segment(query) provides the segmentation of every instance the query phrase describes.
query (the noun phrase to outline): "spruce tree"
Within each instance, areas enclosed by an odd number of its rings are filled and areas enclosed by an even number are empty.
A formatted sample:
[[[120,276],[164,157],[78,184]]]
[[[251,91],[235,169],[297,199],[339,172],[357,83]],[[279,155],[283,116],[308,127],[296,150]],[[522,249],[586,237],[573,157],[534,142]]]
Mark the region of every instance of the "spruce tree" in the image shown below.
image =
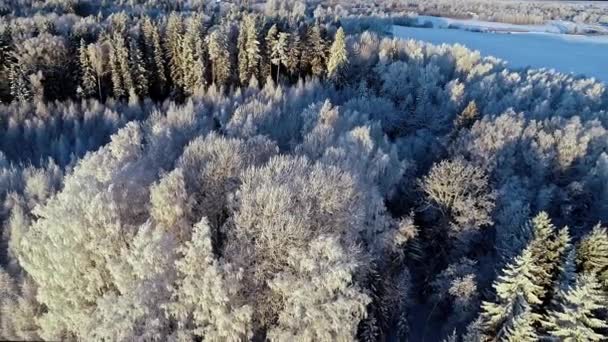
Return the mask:
[[[542,269],[537,266],[530,247],[526,247],[521,255],[517,256],[511,264],[507,265],[503,272],[493,284],[497,297],[495,302],[484,302],[482,305],[481,319],[483,328],[487,334],[495,336],[505,334],[506,328],[512,326],[519,315],[523,314],[525,310],[533,305],[538,305],[542,303],[541,297],[544,293],[543,287],[538,285],[538,278]],[[531,314],[531,319],[535,320],[539,317],[535,314]]]
[[[187,94],[193,94],[199,88],[205,85],[205,73],[204,46],[202,36],[202,18],[195,16],[189,19],[187,30],[182,39],[181,44],[181,55],[180,60],[182,69],[181,74],[183,78],[182,83],[182,87]]]
[[[259,34],[258,23],[256,17],[252,15],[248,15],[245,19],[246,37],[246,43],[245,48],[247,56],[247,69],[246,71],[248,79],[254,78],[254,77],[259,79],[259,65],[261,58],[259,43]]]
[[[551,222],[549,216],[544,212],[540,212],[532,221],[533,240],[531,241],[529,246],[536,264],[537,284],[543,288],[542,300],[545,300],[553,282],[557,277],[559,268],[569,243],[569,236],[566,228],[559,233],[561,234],[556,234],[556,228]]]
[[[545,318],[543,323],[548,328],[549,335],[559,340],[576,342],[593,341],[604,341],[608,340],[608,336],[605,332],[608,327],[608,323],[598,316],[598,310],[605,309],[608,305],[608,299],[594,273],[585,273],[579,275],[576,280],[576,284],[564,293],[558,309],[550,311]]]
[[[148,96],[149,92],[149,74],[146,68],[143,56],[135,40],[131,39],[129,43],[129,66],[131,77],[133,80],[133,88],[137,95],[143,98]]]
[[[227,85],[231,75],[230,52],[228,48],[228,40],[226,32],[221,28],[210,33],[207,38],[207,46],[211,67],[212,82],[220,86]]]
[[[302,49],[301,39],[299,34],[297,31],[290,34],[290,38],[288,46],[288,52],[286,56],[285,65],[288,73],[292,76],[298,76],[300,69]]]
[[[346,39],[345,34],[343,28],[340,27],[336,33],[335,39],[330,49],[329,54],[329,58],[327,64],[327,70],[329,78],[336,83],[340,83],[344,81],[344,70],[348,63],[348,56],[346,46]]]
[[[182,70],[180,58],[181,54],[181,43],[183,31],[183,24],[181,16],[174,12],[170,14],[165,31],[165,48],[169,69],[169,73],[174,86],[178,86],[182,84]]]
[[[97,93],[97,82],[95,76],[95,72],[93,66],[89,57],[88,49],[86,43],[81,39],[79,50],[80,81],[80,88],[81,96],[86,97],[92,96]]]
[[[592,231],[583,238],[579,244],[577,250],[577,263],[582,270],[588,273],[593,273],[597,275],[599,281],[608,289],[608,232],[606,228],[599,225],[599,224],[594,227]]]
[[[326,44],[321,34],[321,29],[317,24],[308,29],[306,40],[306,45],[303,53],[303,57],[308,68],[309,68],[313,75],[319,77],[323,75],[326,69],[325,65],[326,55]]]
[[[469,102],[465,109],[458,115],[454,123],[457,129],[466,128],[471,128],[474,123],[479,117],[479,113],[475,100]]]
[[[144,17],[141,32],[143,39],[143,45],[144,59],[146,64],[146,68],[151,76],[150,85],[151,91],[155,96],[160,97],[164,94],[167,80],[166,78],[165,61],[158,28],[155,24],[149,17]]]
[[[286,64],[287,56],[287,47],[289,37],[287,33],[281,32],[277,32],[276,25],[272,25],[274,26],[270,29],[266,39],[267,45],[267,49],[269,49],[270,59],[271,63],[276,66],[277,70],[276,83],[279,84],[281,65]]]
[[[524,306],[523,311],[515,317],[513,319],[510,326],[506,327],[503,340],[507,342],[529,342],[536,341],[539,339],[538,335],[534,326],[535,319],[530,307],[528,306]]]
[[[130,72],[128,47],[126,46],[125,37],[118,32],[116,32],[112,35],[111,42],[112,48],[110,52],[110,69],[113,86],[114,96],[118,98],[127,96],[134,86],[133,80]]]

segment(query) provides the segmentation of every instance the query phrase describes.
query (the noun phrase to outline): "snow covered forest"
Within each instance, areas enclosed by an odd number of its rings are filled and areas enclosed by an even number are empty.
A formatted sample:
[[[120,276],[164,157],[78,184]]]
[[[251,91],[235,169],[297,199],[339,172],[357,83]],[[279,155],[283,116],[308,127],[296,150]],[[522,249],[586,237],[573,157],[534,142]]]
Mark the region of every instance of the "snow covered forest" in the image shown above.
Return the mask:
[[[560,341],[608,341],[608,127],[608,91],[605,83],[546,70],[508,69],[503,62],[456,45],[435,45],[393,38],[372,28],[375,14],[356,11],[356,2],[279,0],[266,1],[152,0],[140,1],[0,0],[0,340],[124,341]],[[385,1],[383,11],[407,9],[406,1]],[[600,21],[591,10],[585,22]]]

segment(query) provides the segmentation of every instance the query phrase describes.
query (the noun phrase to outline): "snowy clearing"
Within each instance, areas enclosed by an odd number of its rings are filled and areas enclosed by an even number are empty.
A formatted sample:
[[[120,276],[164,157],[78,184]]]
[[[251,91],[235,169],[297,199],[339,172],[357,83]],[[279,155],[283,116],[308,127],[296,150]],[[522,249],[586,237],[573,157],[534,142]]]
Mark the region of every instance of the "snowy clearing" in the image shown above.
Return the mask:
[[[456,19],[432,16],[419,16],[415,18],[419,26],[431,26],[434,28],[451,28],[471,31],[490,32],[518,32],[541,33],[568,34],[583,34],[608,35],[608,27],[601,25],[594,25],[577,23],[561,20],[557,20],[549,21],[542,25],[523,25],[486,21],[471,19]]]
[[[395,37],[425,41],[435,44],[461,44],[473,50],[477,50],[483,55],[491,55],[503,60],[514,68],[525,67],[553,69],[559,72],[593,77],[604,82],[608,82],[608,36],[595,36],[573,35],[527,31],[503,33],[489,32],[476,32],[465,30],[441,28],[429,28],[394,26],[393,33]],[[520,26],[500,23],[491,23],[497,27]]]

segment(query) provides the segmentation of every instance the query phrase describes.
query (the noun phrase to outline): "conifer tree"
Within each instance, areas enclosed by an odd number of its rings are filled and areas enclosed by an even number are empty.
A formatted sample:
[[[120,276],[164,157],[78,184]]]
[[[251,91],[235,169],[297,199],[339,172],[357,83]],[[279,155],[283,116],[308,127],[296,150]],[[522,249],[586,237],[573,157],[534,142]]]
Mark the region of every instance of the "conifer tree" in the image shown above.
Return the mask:
[[[97,93],[97,82],[95,76],[95,72],[93,66],[89,57],[88,49],[86,43],[81,39],[79,50],[79,60],[81,76],[80,78],[81,82],[81,95],[84,97],[88,97],[92,96]]]
[[[521,313],[519,314],[512,320],[511,325],[505,328],[504,341],[509,342],[530,342],[538,340],[538,335],[534,326],[535,319],[530,307],[526,305]]]
[[[290,34],[290,38],[288,46],[288,51],[285,62],[285,66],[288,73],[292,76],[296,76],[299,74],[301,61],[302,48],[301,39],[299,34],[297,31]]]
[[[274,26],[270,29],[266,39],[267,45],[267,49],[269,49],[270,59],[271,63],[276,66],[277,70],[276,83],[279,84],[281,65],[286,64],[287,52],[288,34],[283,32],[277,32],[276,25],[272,25]]]
[[[320,26],[314,25],[308,29],[306,40],[306,46],[303,53],[303,57],[312,74],[319,77],[323,75],[326,69],[325,65],[326,55],[326,44],[321,34]]]
[[[129,67],[132,79],[133,79],[133,88],[137,95],[143,98],[144,97],[148,96],[149,90],[149,74],[146,68],[142,53],[134,39],[131,39],[129,43]]]
[[[538,285],[539,268],[535,263],[531,248],[527,247],[521,255],[517,256],[511,264],[507,265],[503,272],[493,284],[497,298],[496,302],[483,302],[482,307],[481,319],[483,329],[490,335],[496,336],[505,334],[507,328],[515,324],[514,320],[520,315],[522,315],[527,308],[533,305],[538,305],[542,303],[541,297],[544,293],[543,288]],[[535,313],[530,316],[534,320],[539,319]]]
[[[205,85],[205,73],[204,46],[202,36],[202,26],[201,19],[199,16],[195,16],[190,19],[186,32],[182,38],[181,45],[181,55],[180,60],[182,69],[181,74],[183,78],[182,82],[182,87],[187,94],[192,94],[199,88]]]
[[[231,60],[230,52],[228,48],[228,44],[226,32],[221,28],[210,33],[207,38],[207,45],[211,67],[212,82],[220,86],[226,85],[230,79],[231,71],[230,58]]]
[[[242,85],[248,84],[251,78],[257,78],[259,75],[261,57],[259,43],[259,32],[257,20],[254,15],[248,15],[244,17],[241,26],[241,30],[239,34],[238,48],[239,68],[239,78]]]
[[[348,63],[348,58],[346,46],[346,37],[344,31],[341,26],[336,33],[334,41],[330,49],[329,54],[329,58],[327,63],[327,67],[328,77],[337,83],[341,83],[344,79],[344,70]]]
[[[165,31],[165,46],[169,69],[169,73],[174,86],[178,86],[184,83],[182,74],[183,70],[181,66],[180,55],[181,57],[181,45],[183,30],[183,22],[181,16],[174,12],[170,14]]]
[[[470,128],[473,124],[479,117],[479,113],[475,100],[469,102],[465,109],[458,115],[455,121],[455,125],[457,129],[464,128]]]
[[[117,97],[126,97],[134,86],[129,66],[129,55],[124,36],[122,36],[119,32],[115,32],[112,36],[111,41],[112,48],[110,52],[110,69],[113,86],[114,96]]]
[[[265,41],[265,48],[266,54],[270,60],[273,65],[276,65],[275,61],[279,60],[275,55],[275,46],[277,45],[278,37],[278,29],[276,25],[277,24],[273,24],[266,34]],[[268,72],[267,77],[271,77],[271,68]]]
[[[542,287],[544,292],[541,296],[543,300],[548,299],[547,294],[551,288],[552,283],[557,277],[559,268],[569,243],[569,236],[566,228],[556,235],[556,229],[545,212],[540,212],[532,221],[533,240],[531,241],[529,246],[536,263],[537,282],[536,284]]]
[[[608,305],[608,299],[596,277],[593,273],[578,274],[575,286],[570,288],[563,294],[559,308],[555,310],[550,311],[543,322],[548,329],[549,335],[559,340],[579,342],[588,341],[606,341],[608,337],[605,332],[608,327],[608,323],[598,316],[598,310],[605,309]]]
[[[146,64],[146,68],[151,76],[151,90],[158,98],[164,94],[167,80],[166,77],[165,62],[158,28],[154,22],[148,17],[144,17],[142,25],[142,30],[144,59]]]
[[[600,282],[604,284],[605,289],[608,289],[608,230],[598,224],[594,227],[592,231],[583,238],[579,244],[577,250],[577,263],[584,272],[596,274]]]

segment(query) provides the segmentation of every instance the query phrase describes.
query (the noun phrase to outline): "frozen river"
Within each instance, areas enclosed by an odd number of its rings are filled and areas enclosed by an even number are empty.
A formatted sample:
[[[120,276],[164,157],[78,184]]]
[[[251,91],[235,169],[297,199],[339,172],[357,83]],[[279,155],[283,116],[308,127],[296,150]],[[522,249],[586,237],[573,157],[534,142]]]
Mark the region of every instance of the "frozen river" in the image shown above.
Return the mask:
[[[477,32],[460,29],[408,27],[394,26],[393,33],[395,37],[425,41],[435,44],[452,44],[459,43],[473,50],[478,50],[483,55],[492,55],[505,61],[514,68],[526,67],[554,69],[559,72],[578,74],[596,78],[608,84],[608,36],[590,36],[535,32]]]

